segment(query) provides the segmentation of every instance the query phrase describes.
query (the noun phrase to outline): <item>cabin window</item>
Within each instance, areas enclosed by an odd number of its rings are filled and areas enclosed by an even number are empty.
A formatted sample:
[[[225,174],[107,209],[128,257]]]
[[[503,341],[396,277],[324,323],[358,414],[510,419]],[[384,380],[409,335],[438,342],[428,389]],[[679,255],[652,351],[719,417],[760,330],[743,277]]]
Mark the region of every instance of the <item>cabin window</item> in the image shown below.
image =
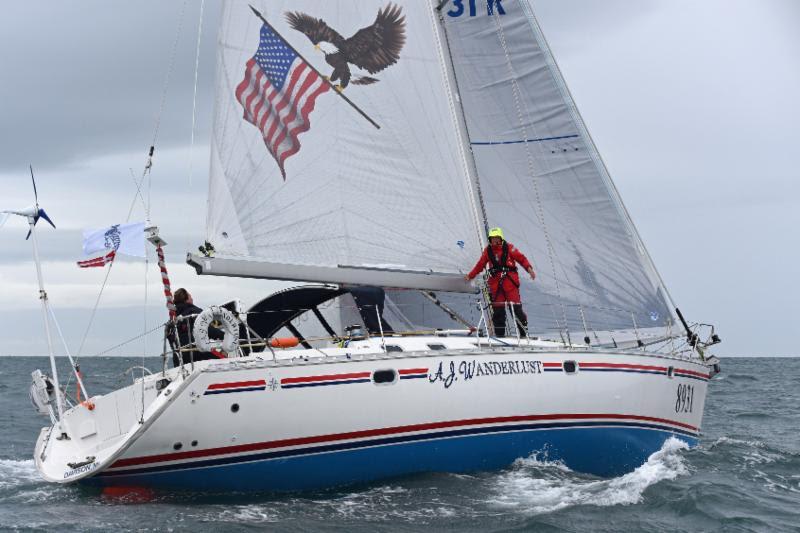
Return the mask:
[[[236,413],[239,411],[240,407],[238,403],[235,403],[231,405],[231,412]]]
[[[428,348],[432,350],[445,350],[446,348],[446,346],[442,344],[427,344]]]
[[[578,366],[576,362],[571,360],[568,360],[563,362],[563,371],[569,374],[575,373],[577,370]]]
[[[173,449],[177,451],[181,449],[183,445],[182,444],[181,442],[177,442],[173,444]]]
[[[373,376],[373,382],[376,384],[389,384],[393,383],[397,381],[397,372],[393,369],[383,369],[374,371]]]
[[[386,352],[403,352],[403,350],[400,346],[394,345],[386,345]]]

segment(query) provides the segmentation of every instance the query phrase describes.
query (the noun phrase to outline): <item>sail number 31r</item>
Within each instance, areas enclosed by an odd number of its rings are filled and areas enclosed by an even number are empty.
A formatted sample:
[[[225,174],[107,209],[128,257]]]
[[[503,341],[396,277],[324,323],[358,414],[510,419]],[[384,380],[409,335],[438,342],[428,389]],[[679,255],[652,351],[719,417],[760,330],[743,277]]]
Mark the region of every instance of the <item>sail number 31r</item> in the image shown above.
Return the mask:
[[[679,384],[677,390],[677,396],[675,406],[675,413],[692,413],[693,403],[694,385]]]
[[[474,18],[477,14],[476,0],[452,0],[452,9],[446,13],[451,17],[461,17],[466,11],[464,3],[467,1],[469,16]],[[504,0],[486,0],[486,5],[487,15],[490,16],[494,14],[496,8],[498,15],[505,15],[505,11],[501,3]]]

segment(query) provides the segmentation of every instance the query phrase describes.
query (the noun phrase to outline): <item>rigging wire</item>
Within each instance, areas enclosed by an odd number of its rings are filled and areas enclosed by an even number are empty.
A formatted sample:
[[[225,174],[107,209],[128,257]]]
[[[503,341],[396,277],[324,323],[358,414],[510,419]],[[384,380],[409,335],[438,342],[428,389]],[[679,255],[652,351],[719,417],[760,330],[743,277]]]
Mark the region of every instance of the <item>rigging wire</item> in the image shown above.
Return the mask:
[[[145,336],[160,330],[164,327],[165,324],[160,324],[143,333],[108,348],[107,349],[86,357],[95,357],[102,356],[114,351],[121,347],[125,346],[138,340]]]
[[[159,135],[161,121],[172,74],[174,70],[175,59],[177,54],[177,48],[183,28],[184,17],[188,0],[184,0],[178,19],[178,26],[171,50],[169,64],[164,83],[159,108],[156,117],[154,128],[154,132],[151,146],[155,146]]]
[[[168,67],[164,81],[159,105],[154,124],[152,141],[148,155],[145,162],[141,177],[138,181],[134,180],[136,184],[136,191],[128,211],[125,222],[129,222],[135,206],[137,198],[141,198],[148,221],[150,217],[149,192],[148,193],[148,202],[145,202],[141,189],[145,179],[150,173],[154,151],[158,138],[164,109],[177,54],[177,49],[183,29],[183,23],[188,0],[183,1],[178,19],[178,24],[172,45]],[[80,356],[91,328],[96,317],[96,313],[114,264],[112,261],[108,268],[91,313],[90,318],[75,357],[76,363]]]
[[[147,333],[148,327],[147,315],[148,297],[149,293],[148,288],[149,256],[149,250],[145,246],[144,290],[143,321],[143,331]],[[142,369],[141,386],[141,406],[140,423],[144,423],[145,397],[145,371],[147,370],[145,366],[148,348],[147,343],[147,335],[143,335]],[[150,222],[149,217],[149,191],[148,194],[148,227]]]
[[[200,59],[201,43],[203,23],[204,8],[205,0],[201,0],[197,36],[195,60],[194,86],[193,90],[192,119],[190,144],[189,155],[189,165],[188,184],[191,188],[193,173],[193,155],[195,140],[196,118],[198,83]]]

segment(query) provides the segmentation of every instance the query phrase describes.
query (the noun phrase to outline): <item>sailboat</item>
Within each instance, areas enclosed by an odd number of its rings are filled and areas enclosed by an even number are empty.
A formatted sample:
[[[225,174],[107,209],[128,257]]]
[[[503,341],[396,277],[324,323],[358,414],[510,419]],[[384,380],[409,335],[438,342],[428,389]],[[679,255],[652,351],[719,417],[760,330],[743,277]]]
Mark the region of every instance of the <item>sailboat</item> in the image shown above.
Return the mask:
[[[236,299],[187,318],[170,314],[161,369],[115,391],[70,406],[55,377],[36,371],[30,395],[39,411],[51,417],[52,425],[41,429],[34,455],[38,472],[50,482],[202,490],[306,490],[358,483],[423,472],[462,472],[503,468],[534,453],[591,475],[616,476],[639,467],[670,438],[697,445],[709,381],[720,369],[707,347],[719,341],[712,329],[683,319],[652,262],[576,107],[527,0],[367,0],[356,2],[271,0],[225,3],[218,40],[215,106],[205,244],[186,261],[201,275],[297,281],[300,285],[266,296],[248,310]],[[503,336],[494,331],[490,314],[507,311],[491,306],[484,282],[470,283],[464,277],[486,247],[489,226],[503,227],[508,240],[532,258],[538,275],[519,284],[528,324],[513,319]],[[192,338],[184,344],[170,331],[184,323]],[[165,241],[150,227],[148,237],[160,253]],[[214,339],[208,324],[218,320],[223,339]],[[200,352],[219,356],[200,360]]]

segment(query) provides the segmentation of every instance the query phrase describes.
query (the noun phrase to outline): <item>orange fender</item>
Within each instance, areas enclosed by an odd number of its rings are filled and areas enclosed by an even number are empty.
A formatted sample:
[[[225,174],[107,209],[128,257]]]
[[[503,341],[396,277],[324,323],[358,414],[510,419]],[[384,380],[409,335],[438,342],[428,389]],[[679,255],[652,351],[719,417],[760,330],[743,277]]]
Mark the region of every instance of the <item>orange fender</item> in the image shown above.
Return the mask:
[[[272,338],[270,341],[270,346],[273,348],[291,348],[295,347],[299,345],[299,339],[296,337],[287,337],[283,338]]]

